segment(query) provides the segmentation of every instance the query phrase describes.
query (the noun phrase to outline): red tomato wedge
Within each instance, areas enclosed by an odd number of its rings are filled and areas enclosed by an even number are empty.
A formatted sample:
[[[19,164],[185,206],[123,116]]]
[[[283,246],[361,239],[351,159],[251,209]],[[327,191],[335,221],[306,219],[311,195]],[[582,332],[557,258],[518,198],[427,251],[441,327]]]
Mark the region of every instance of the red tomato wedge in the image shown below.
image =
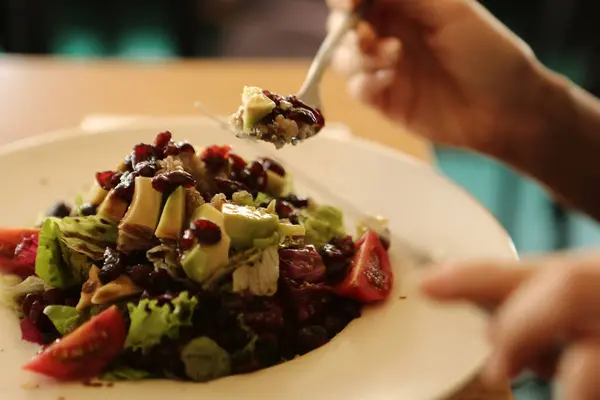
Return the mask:
[[[39,229],[33,228],[0,228],[0,273],[9,274],[15,274],[25,278],[35,273],[35,254],[37,250],[37,237],[39,233]],[[16,251],[18,247],[20,251]]]
[[[0,228],[0,255],[13,255],[16,247],[22,241],[23,237],[39,234],[40,229],[36,228]]]
[[[85,379],[95,377],[117,356],[121,353],[126,338],[127,328],[122,315],[116,306],[112,306],[81,326],[65,337],[56,341],[38,354],[29,362],[22,367],[27,370],[45,375],[63,381]]]
[[[393,285],[393,275],[388,254],[384,248],[376,232],[368,231],[364,235],[357,243],[357,252],[352,262],[350,270],[345,279],[334,289],[337,294],[344,297],[349,297],[364,303],[369,303],[383,300],[389,296]]]

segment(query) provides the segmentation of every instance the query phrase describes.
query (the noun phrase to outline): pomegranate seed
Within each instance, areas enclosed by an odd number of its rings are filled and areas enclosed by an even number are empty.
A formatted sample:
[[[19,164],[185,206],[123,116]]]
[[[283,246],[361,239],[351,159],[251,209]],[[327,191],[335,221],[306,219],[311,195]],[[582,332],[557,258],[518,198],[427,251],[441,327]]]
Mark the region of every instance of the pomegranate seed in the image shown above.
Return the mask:
[[[143,288],[149,287],[150,275],[154,270],[152,266],[140,264],[132,267],[128,274],[132,281]]]
[[[164,157],[170,156],[174,156],[179,155],[180,151],[178,147],[173,143],[171,142],[165,148],[163,154]]]
[[[309,204],[309,202],[308,198],[301,197],[291,194],[291,195],[284,197],[280,198],[283,200],[297,208],[307,208]]]
[[[231,146],[220,146],[214,145],[206,148],[201,154],[200,158],[204,163],[209,172],[216,173],[218,172],[227,165],[227,157],[231,150]]]
[[[193,246],[194,242],[194,233],[190,230],[186,230],[184,233],[180,242],[180,249],[183,251],[189,250]]]
[[[155,174],[157,169],[156,162],[154,161],[144,161],[139,163],[135,166],[134,170],[139,176],[146,177],[153,177]]]
[[[195,221],[191,224],[190,228],[199,243],[206,245],[213,245],[217,243],[221,240],[222,236],[220,227],[213,222],[209,220],[201,218]]]
[[[280,219],[287,219],[294,212],[294,208],[288,203],[284,201],[280,200],[277,200],[276,203],[275,210]]]
[[[257,161],[254,161],[245,168],[242,175],[242,179],[249,187],[258,191],[264,191],[266,188],[267,175],[261,163]]]
[[[225,194],[226,198],[231,199],[233,193],[240,191],[246,191],[250,192],[250,188],[241,182],[230,180],[218,178],[213,178],[219,192]],[[210,198],[207,200],[210,201]]]
[[[135,179],[137,176],[137,172],[126,172],[121,178],[121,182],[114,188],[115,195],[127,202],[131,201],[133,197],[135,185]]]
[[[134,155],[133,164],[134,166],[141,162],[150,160],[155,157],[155,149],[152,145],[144,144],[139,144],[134,147]]]
[[[194,187],[196,183],[195,179],[188,173],[184,171],[176,170],[155,176],[152,181],[153,188],[158,191],[162,193],[170,193],[176,189],[180,186],[187,188]]]
[[[269,170],[273,172],[282,177],[286,176],[286,172],[282,165],[275,161],[275,160],[268,158],[263,158],[258,160],[261,162],[265,170]]]
[[[239,169],[243,169],[245,168],[247,164],[245,160],[237,154],[231,153],[228,156],[228,158],[229,162],[232,168]]]
[[[166,147],[172,139],[172,133],[169,131],[165,131],[158,134],[155,139],[154,144],[157,149],[162,149]]]
[[[115,187],[114,183],[114,179],[113,178],[118,174],[114,171],[105,171],[101,172],[97,172],[96,175],[96,180],[100,187],[105,190],[108,191],[114,188]]]

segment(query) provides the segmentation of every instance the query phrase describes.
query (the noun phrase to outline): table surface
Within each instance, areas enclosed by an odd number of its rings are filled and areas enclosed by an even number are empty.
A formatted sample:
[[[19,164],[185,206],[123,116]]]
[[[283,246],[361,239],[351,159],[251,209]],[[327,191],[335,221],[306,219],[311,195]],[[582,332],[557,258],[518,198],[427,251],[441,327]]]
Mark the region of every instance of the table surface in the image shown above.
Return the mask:
[[[67,60],[5,56],[0,59],[0,144],[58,129],[77,126],[88,114],[134,115],[194,115],[193,101],[201,100],[218,113],[231,113],[240,102],[240,91],[243,85],[263,86],[280,93],[292,93],[299,88],[307,68],[307,61],[257,60],[168,61],[148,63],[140,63],[112,60]],[[431,149],[427,143],[409,134],[371,110],[367,109],[348,97],[342,79],[334,74],[326,74],[322,90],[324,110],[330,122],[343,122],[357,135],[398,149],[426,162],[432,162]],[[476,379],[453,397],[452,400],[508,400],[513,398],[508,389],[490,392]]]

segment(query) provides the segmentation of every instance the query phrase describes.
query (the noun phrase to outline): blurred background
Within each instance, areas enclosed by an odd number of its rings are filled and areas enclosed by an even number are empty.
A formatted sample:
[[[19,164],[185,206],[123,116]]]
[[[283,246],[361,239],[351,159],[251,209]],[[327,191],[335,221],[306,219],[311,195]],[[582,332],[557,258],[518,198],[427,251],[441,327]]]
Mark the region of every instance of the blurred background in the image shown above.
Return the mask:
[[[141,60],[176,58],[259,57],[273,58],[312,57],[323,37],[327,11],[323,0],[105,0],[101,2],[73,0],[0,0],[0,52],[71,57],[112,57]],[[520,251],[533,252],[589,246],[600,242],[600,231],[595,223],[579,215],[566,211],[550,200],[539,186],[488,159],[459,151],[436,147],[439,168],[474,195],[493,212],[512,235]],[[593,0],[482,0],[483,4],[533,46],[539,57],[552,68],[563,73],[595,94],[600,94],[600,28],[592,8]]]

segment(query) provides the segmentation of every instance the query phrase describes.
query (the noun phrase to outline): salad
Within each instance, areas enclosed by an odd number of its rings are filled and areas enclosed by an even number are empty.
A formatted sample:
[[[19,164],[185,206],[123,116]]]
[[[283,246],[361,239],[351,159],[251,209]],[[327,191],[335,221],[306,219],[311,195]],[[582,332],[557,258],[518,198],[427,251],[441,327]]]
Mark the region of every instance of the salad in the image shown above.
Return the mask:
[[[324,345],[361,314],[362,305],[386,299],[394,284],[387,251],[389,241],[360,226],[354,239],[345,232],[341,210],[293,194],[290,175],[273,159],[244,160],[229,146],[214,146],[198,149],[185,142],[175,143],[170,132],[161,132],[151,144],[138,144],[114,170],[98,172],[88,196],[72,206],[57,204],[37,228],[0,228],[0,269],[2,273],[4,301],[20,319],[23,340],[41,344],[41,350],[22,368],[63,381],[96,378],[107,380],[134,380],[160,378],[204,382],[230,375],[246,373],[282,363]]]
[[[299,142],[317,135],[325,125],[325,120],[320,110],[309,106],[293,95],[284,97],[258,87],[244,87],[242,95],[242,103],[237,112],[233,114],[230,121],[233,129],[239,137],[248,137],[274,144],[276,148],[281,148],[287,144],[297,145]]]

